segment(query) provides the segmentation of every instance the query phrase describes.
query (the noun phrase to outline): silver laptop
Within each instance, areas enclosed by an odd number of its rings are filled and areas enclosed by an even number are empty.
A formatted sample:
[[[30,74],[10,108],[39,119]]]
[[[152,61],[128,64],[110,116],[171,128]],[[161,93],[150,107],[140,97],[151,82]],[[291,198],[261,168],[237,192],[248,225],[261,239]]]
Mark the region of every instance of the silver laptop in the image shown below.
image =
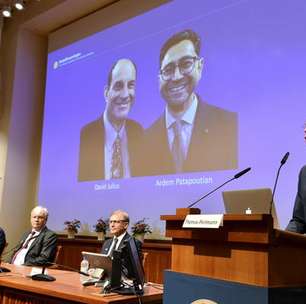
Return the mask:
[[[252,214],[269,214],[270,207],[270,203],[272,198],[272,193],[271,189],[267,188],[261,188],[257,189],[242,190],[230,191],[226,191],[222,192],[223,199],[225,208],[225,213],[230,214],[245,214],[248,207],[252,212]],[[279,228],[279,226],[276,212],[274,202],[272,204],[272,215],[274,222],[274,228]]]
[[[103,254],[91,252],[82,251],[82,257],[86,259],[88,261],[89,265],[89,269],[103,269],[105,275],[110,276],[112,269],[112,261],[111,257],[108,256]]]

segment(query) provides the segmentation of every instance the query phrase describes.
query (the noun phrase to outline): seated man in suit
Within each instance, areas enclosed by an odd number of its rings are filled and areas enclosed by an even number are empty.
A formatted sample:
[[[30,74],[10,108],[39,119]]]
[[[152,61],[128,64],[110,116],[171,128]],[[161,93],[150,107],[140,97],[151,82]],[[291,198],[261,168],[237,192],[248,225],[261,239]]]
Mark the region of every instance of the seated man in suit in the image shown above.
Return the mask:
[[[197,88],[202,76],[204,61],[200,53],[201,40],[199,36],[191,30],[186,30],[175,34],[164,43],[160,52],[159,89],[162,97],[165,101],[165,109],[161,116],[146,131],[145,136],[147,151],[145,155],[147,160],[146,170],[148,175],[158,175],[202,171],[227,170],[237,168],[237,114],[204,102],[196,92]]]
[[[101,253],[106,254],[111,256],[114,250],[121,250],[124,245],[124,241],[132,237],[127,231],[129,223],[129,217],[128,213],[122,210],[115,210],[111,215],[109,220],[109,224],[110,232],[113,237],[105,241],[102,247]],[[140,258],[142,255],[142,244],[139,240],[135,239],[136,244]]]
[[[109,73],[108,82],[104,89],[105,110],[102,116],[84,126],[81,131],[80,141],[78,181],[86,181],[104,179],[114,179],[127,178],[139,175],[138,171],[140,166],[139,162],[140,146],[141,139],[143,135],[143,130],[140,124],[133,120],[128,119],[128,115],[134,103],[135,97],[136,73],[136,66],[130,59],[120,59],[114,64]]]
[[[13,254],[11,259],[11,263],[17,265],[30,265],[28,266],[36,265],[40,266],[46,265],[53,262],[55,256],[57,243],[57,237],[55,233],[47,228],[46,224],[48,217],[48,211],[45,207],[37,206],[31,212],[31,230],[25,233],[21,239],[20,243]]]
[[[294,206],[292,219],[290,221],[286,229],[287,230],[293,232],[304,234],[306,233],[306,166],[303,166],[300,171],[299,175],[298,184],[298,190],[297,192]],[[304,139],[306,142],[306,123],[304,126]]]
[[[0,227],[0,259],[1,261],[1,256],[6,245],[6,238],[4,230]]]

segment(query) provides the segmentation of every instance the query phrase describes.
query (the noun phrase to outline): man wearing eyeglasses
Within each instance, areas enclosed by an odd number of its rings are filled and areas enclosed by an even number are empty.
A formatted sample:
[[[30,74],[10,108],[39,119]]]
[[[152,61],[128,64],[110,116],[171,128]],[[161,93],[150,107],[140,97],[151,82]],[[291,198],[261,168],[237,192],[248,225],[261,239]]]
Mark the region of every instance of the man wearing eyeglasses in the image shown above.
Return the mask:
[[[298,182],[298,190],[297,192],[294,206],[292,219],[290,221],[286,229],[286,230],[297,233],[304,234],[306,233],[306,166],[303,166],[301,170],[300,170]],[[304,139],[306,143],[306,123],[304,126]]]
[[[48,211],[45,207],[37,206],[31,212],[31,230],[25,233],[13,254],[11,259],[11,263],[16,265],[41,266],[47,266],[50,262],[52,263],[54,259],[56,251],[57,242],[57,238],[56,234],[52,231],[48,229],[46,225],[48,217]]]
[[[160,53],[160,63],[159,86],[161,94],[166,103],[165,113],[146,131],[147,148],[149,147],[147,156],[148,162],[147,167],[148,175],[171,174],[185,172],[232,169],[237,168],[237,114],[208,104],[202,101],[200,96],[194,92],[202,76],[204,61],[200,54],[200,37],[191,30],[186,30],[176,34],[168,39],[163,46]]]
[[[111,215],[109,221],[109,227],[112,238],[105,241],[102,247],[101,253],[112,256],[113,250],[121,250],[124,245],[124,241],[132,237],[127,231],[129,223],[129,217],[128,213],[122,210],[115,210]],[[140,258],[142,255],[142,244],[139,240],[135,239],[136,244]]]

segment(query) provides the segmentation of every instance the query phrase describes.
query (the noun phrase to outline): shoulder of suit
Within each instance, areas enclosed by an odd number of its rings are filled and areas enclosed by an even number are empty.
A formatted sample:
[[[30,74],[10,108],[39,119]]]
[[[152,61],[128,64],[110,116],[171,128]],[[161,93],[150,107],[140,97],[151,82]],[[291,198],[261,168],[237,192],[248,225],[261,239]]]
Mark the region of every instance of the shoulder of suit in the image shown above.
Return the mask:
[[[131,119],[127,119],[126,122],[126,127],[127,129],[132,128],[135,130],[143,131],[143,128],[140,123],[136,122],[136,121]]]
[[[220,115],[229,116],[236,115],[236,113],[232,111],[227,110],[217,106],[213,105],[210,104],[204,101],[200,100],[199,99],[198,107],[199,111],[208,111],[211,113],[215,113],[216,115]]]
[[[149,128],[147,128],[145,132],[147,136],[148,135],[153,134],[160,131],[161,129],[165,128],[165,113],[163,113],[158,119],[153,122]],[[157,135],[160,136],[160,134]]]
[[[47,226],[45,226],[41,232],[42,233],[43,233],[49,236],[53,236],[57,237],[57,234],[53,231],[47,228]]]
[[[300,173],[302,175],[304,175],[302,176],[306,178],[306,165],[305,165],[301,168]]]
[[[103,117],[101,116],[95,120],[90,122],[82,127],[81,132],[81,134],[87,133],[93,131],[93,130],[102,129],[104,128],[103,119]]]

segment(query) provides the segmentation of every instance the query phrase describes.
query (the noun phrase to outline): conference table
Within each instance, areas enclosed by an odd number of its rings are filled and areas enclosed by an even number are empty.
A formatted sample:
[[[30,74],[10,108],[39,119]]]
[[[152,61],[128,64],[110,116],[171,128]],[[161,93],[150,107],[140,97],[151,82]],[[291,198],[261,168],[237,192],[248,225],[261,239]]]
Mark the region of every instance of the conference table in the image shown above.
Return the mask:
[[[80,303],[97,304],[110,303],[127,304],[140,303],[137,297],[133,295],[119,295],[115,293],[101,294],[101,287],[90,286],[84,287],[81,283],[81,275],[76,272],[54,269],[48,269],[48,273],[57,279],[52,282],[33,281],[29,276],[33,267],[22,266],[18,266],[2,263],[2,266],[9,268],[12,272],[4,273],[0,273],[0,303],[5,304],[41,304]],[[163,294],[162,285],[152,284],[144,287],[144,294],[141,298],[141,303],[158,304],[162,303],[162,298]]]

